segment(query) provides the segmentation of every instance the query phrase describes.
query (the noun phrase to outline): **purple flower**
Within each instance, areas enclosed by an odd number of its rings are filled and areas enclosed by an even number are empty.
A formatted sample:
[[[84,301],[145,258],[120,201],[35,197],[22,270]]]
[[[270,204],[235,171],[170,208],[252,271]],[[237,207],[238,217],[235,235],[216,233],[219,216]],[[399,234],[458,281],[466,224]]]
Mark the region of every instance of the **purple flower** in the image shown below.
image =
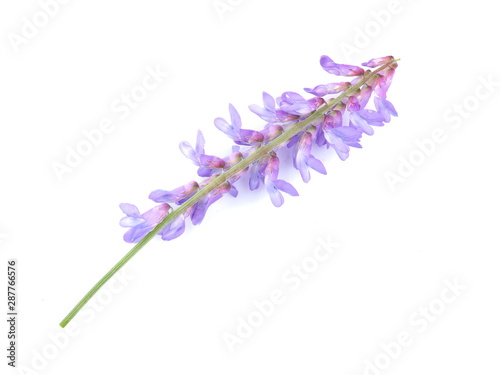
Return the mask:
[[[179,146],[182,153],[196,165],[199,166],[198,175],[202,177],[208,177],[215,173],[216,169],[223,168],[225,164],[224,160],[215,156],[207,155],[204,152],[204,147],[205,141],[202,132],[198,130],[197,136],[197,140],[196,145],[194,149],[188,142],[181,142]]]
[[[195,204],[191,212],[191,220],[193,225],[199,225],[203,220],[210,205],[214,203],[223,196],[220,194],[215,194],[211,193]]]
[[[277,109],[276,112],[277,120],[284,124],[295,122],[300,118],[300,115],[291,114],[281,109]]]
[[[162,238],[162,239],[167,241],[172,240],[178,237],[184,233],[185,229],[185,215],[180,215],[177,217],[158,233]]]
[[[339,76],[359,76],[364,74],[364,69],[356,66],[340,64],[336,64],[329,56],[323,55],[320,60],[320,63],[324,70],[332,74]]]
[[[244,154],[238,151],[236,151],[234,152],[224,159],[226,162],[225,170],[227,170],[234,166],[244,159]],[[247,167],[230,178],[229,182],[232,184],[237,181],[241,177],[248,171],[248,167]],[[237,189],[233,187],[233,191]]]
[[[362,108],[356,96],[349,96],[349,97],[346,104],[346,109],[349,111],[358,111]]]
[[[371,97],[372,91],[373,93],[373,88],[370,86],[364,86],[359,92],[357,96],[358,104],[359,102],[360,109],[364,109],[368,103]]]
[[[120,220],[120,225],[123,227],[130,228],[124,235],[124,240],[129,243],[136,243],[140,241],[166,217],[170,208],[170,206],[166,203],[161,204],[147,211],[141,215],[136,206],[128,203],[123,203],[119,206],[126,216]]]
[[[199,187],[198,183],[196,181],[192,181],[187,184],[177,188],[171,191],[160,190],[156,190],[149,194],[149,199],[150,199],[158,203],[174,203],[181,204],[183,203],[198,191]]]
[[[287,193],[292,196],[297,196],[299,195],[295,188],[289,183],[283,180],[278,180],[279,164],[279,158],[276,156],[272,156],[269,160],[266,166],[264,174],[264,183],[274,206],[279,207],[284,203],[284,198],[281,192]]]
[[[378,83],[375,87],[375,93],[380,97],[384,99],[386,99],[386,94],[392,82],[393,77],[395,73],[395,69],[391,68],[388,68],[384,75],[379,79]]]
[[[360,64],[363,66],[374,68],[380,66],[394,59],[394,57],[392,56],[385,56],[387,57],[376,58],[372,59],[365,63]]]
[[[362,147],[359,143],[362,134],[362,130],[349,126],[342,126],[343,120],[343,114],[339,111],[333,111],[330,115],[326,116],[324,121],[323,130],[325,139],[328,144],[333,147],[339,157],[343,161],[347,159],[349,155],[350,147]]]
[[[307,114],[311,112],[312,108],[308,101],[299,94],[298,93],[287,91],[289,92],[284,92],[281,96],[277,98],[277,103],[281,110],[289,114],[299,116]]]
[[[270,160],[270,156],[263,158],[256,162],[251,165],[249,173],[250,173],[249,180],[249,190],[253,191],[259,188],[261,182],[264,182],[266,168]]]
[[[378,112],[382,115],[383,119],[384,122],[388,123],[391,119],[391,115],[395,117],[399,116],[398,115],[392,103],[389,101],[385,99],[379,97],[375,97],[374,102],[376,108]]]
[[[229,108],[231,123],[229,123],[224,119],[219,117],[214,120],[214,123],[216,127],[232,139],[239,145],[253,145],[261,143],[264,139],[264,137],[260,132],[252,130],[240,129],[242,124],[240,115],[232,104],[229,104]]]
[[[274,139],[282,134],[284,130],[282,126],[278,125],[270,125],[261,131],[261,132],[264,136],[265,140],[265,142],[268,142]]]
[[[184,141],[180,143],[179,147],[182,153],[196,165],[200,165],[199,159],[200,155],[204,154],[204,147],[205,141],[202,132],[198,129],[197,135],[197,139],[195,149],[188,143]]]
[[[209,207],[218,200],[225,194],[228,193],[234,197],[238,195],[237,189],[228,181],[227,181],[214,190],[195,204],[190,212],[191,222],[192,220],[193,225],[199,225],[203,220]],[[202,182],[201,186],[205,186],[211,182],[214,177],[212,177]]]
[[[342,82],[340,83],[332,83],[324,85],[319,85],[313,88],[314,89],[306,88],[303,90],[306,91],[306,92],[319,97],[322,97],[326,95],[332,94],[336,94],[344,91],[350,87],[352,85],[348,82]]]
[[[254,104],[249,106],[250,110],[261,118],[269,123],[274,123],[277,119],[276,115],[275,100],[269,93],[263,92],[263,99],[264,107],[261,107]]]
[[[309,167],[313,169],[322,174],[326,174],[326,170],[322,162],[314,157],[311,153],[312,145],[312,134],[309,132],[305,132],[302,136],[300,140],[296,145],[294,155],[294,167],[299,170],[303,181],[307,183],[310,179]]]
[[[361,130],[368,135],[373,135],[375,130],[370,126],[378,126],[380,127],[384,125],[384,119],[382,115],[378,112],[373,110],[367,109],[363,109],[363,110],[351,112],[350,118],[353,125],[357,128]]]

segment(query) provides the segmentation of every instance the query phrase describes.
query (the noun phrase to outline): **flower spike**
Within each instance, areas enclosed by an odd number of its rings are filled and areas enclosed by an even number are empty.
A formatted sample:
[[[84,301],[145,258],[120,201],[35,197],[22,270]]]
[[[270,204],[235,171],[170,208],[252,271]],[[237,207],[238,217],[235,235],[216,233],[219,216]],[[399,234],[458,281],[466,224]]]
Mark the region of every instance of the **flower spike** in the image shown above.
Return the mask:
[[[382,127],[398,114],[394,106],[386,97],[398,65],[396,60],[391,56],[372,59],[362,65],[368,69],[352,65],[338,64],[325,55],[320,58],[320,64],[325,71],[336,76],[351,77],[349,82],[319,84],[303,90],[313,97],[307,98],[296,92],[286,91],[276,98],[264,91],[262,95],[263,107],[253,104],[248,109],[266,122],[261,130],[243,129],[240,115],[233,105],[229,104],[229,122],[220,116],[214,120],[214,125],[234,142],[230,155],[221,157],[204,153],[205,140],[202,133],[198,130],[195,147],[181,141],[180,150],[197,168],[202,181],[194,181],[170,190],[156,189],[148,197],[158,205],[141,214],[135,205],[124,203],[119,206],[125,215],[120,221],[121,226],[127,228],[124,241],[136,244],[82,299],[59,324],[65,327],[95,293],[122,267],[156,235],[169,242],[186,232],[186,222],[190,220],[193,225],[198,225],[204,220],[211,205],[228,194],[235,198],[239,195],[236,185],[240,178],[248,173],[249,189],[253,191],[263,186],[268,191],[273,206],[280,207],[284,202],[283,193],[296,197],[298,193],[291,183],[279,178],[280,164],[286,154],[292,157],[294,167],[298,170],[304,182],[309,182],[311,169],[321,174],[326,174],[326,169],[322,162],[313,155],[318,147],[332,148],[341,160],[346,160],[352,147],[361,148],[362,134],[373,135],[376,127]]]

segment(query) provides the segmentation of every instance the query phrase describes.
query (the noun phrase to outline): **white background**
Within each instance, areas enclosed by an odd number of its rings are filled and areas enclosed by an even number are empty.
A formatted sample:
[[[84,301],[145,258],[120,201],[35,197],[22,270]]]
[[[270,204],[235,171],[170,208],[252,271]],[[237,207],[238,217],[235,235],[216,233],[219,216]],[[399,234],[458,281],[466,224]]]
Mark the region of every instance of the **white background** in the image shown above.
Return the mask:
[[[21,36],[25,18],[42,17],[39,1],[3,2],[0,8],[1,41],[0,48],[0,171],[2,178],[0,201],[0,284],[6,287],[7,258],[18,259],[19,336],[17,365],[25,367],[20,373],[74,374],[201,373],[234,374],[442,374],[497,373],[500,329],[498,211],[499,86],[476,90],[482,79],[500,83],[497,12],[484,0],[464,5],[449,1],[384,1],[233,1],[221,18],[211,1],[71,1],[59,7],[45,25],[16,49],[12,43],[13,33]],[[241,184],[239,198],[226,197],[210,209],[203,223],[173,242],[153,241],[124,268],[131,279],[100,298],[93,309],[75,318],[76,332],[70,339],[57,324],[80,298],[131,247],[122,241],[120,202],[135,203],[143,211],[154,205],[146,198],[152,189],[172,189],[196,178],[196,168],[177,150],[180,140],[194,142],[197,129],[202,129],[207,141],[206,152],[223,156],[230,150],[230,141],[212,125],[214,117],[228,117],[227,104],[231,101],[242,114],[245,128],[259,128],[263,122],[245,108],[250,104],[260,104],[262,89],[274,95],[337,80],[320,68],[319,57],[325,54],[340,62],[357,64],[389,53],[401,59],[389,96],[400,116],[362,141],[363,149],[355,149],[345,163],[330,153],[321,153],[329,175],[314,174],[309,184],[304,184],[297,172],[286,174],[301,194],[275,209],[264,191],[249,193]],[[223,338],[224,332],[235,334],[240,320],[255,311],[254,301],[267,300],[275,288],[286,294],[286,300],[231,353]],[[68,147],[75,148],[84,138],[82,131],[94,129],[106,118],[113,120],[114,129],[59,182],[52,166],[54,162],[64,163]],[[110,108],[113,102],[142,83],[148,66],[170,73],[124,120]],[[282,277],[313,254],[318,238],[339,243],[338,249],[293,292]],[[446,139],[431,154],[419,160],[416,141],[430,138],[436,129],[443,129]],[[397,173],[402,159],[422,162],[391,190],[386,180],[387,172]],[[383,345],[395,341],[405,331],[412,341],[386,363]],[[450,303],[439,302],[449,280],[467,287]],[[430,304],[440,312],[416,326],[415,317]],[[1,373],[13,373],[2,354]],[[451,112],[463,105],[466,109],[459,117]],[[0,340],[7,347],[6,324]],[[368,367],[377,361],[384,371]],[[346,44],[359,50],[346,54]],[[58,336],[58,349],[50,339]]]

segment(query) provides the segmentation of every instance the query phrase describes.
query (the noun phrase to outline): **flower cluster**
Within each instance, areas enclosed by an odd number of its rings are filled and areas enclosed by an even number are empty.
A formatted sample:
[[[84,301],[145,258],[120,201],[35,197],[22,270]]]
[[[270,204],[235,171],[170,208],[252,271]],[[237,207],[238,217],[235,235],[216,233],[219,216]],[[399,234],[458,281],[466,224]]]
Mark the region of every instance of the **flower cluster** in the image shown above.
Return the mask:
[[[397,112],[386,96],[394,75],[397,64],[392,56],[373,59],[361,65],[366,68],[378,68],[376,74],[357,66],[338,64],[327,56],[321,56],[320,63],[325,71],[337,76],[350,77],[351,81],[323,84],[303,90],[313,96],[307,99],[298,93],[288,91],[276,98],[267,93],[263,92],[263,106],[251,105],[249,109],[267,123],[262,130],[243,129],[240,114],[233,105],[229,104],[229,121],[219,117],[214,120],[214,125],[235,143],[230,155],[224,158],[205,154],[203,133],[198,131],[195,147],[186,142],[180,144],[180,151],[198,167],[198,176],[206,178],[200,182],[192,181],[173,190],[155,190],[148,197],[159,205],[142,214],[132,204],[120,204],[125,216],[119,224],[130,229],[123,235],[126,242],[137,243],[175,209],[173,205],[180,206],[225,172],[230,170],[262,147],[319,111],[321,115],[292,137],[279,144],[260,158],[226,180],[168,223],[158,234],[165,240],[171,240],[181,235],[185,229],[185,222],[189,217],[194,226],[201,223],[209,207],[227,193],[236,198],[238,191],[233,184],[245,174],[249,174],[249,189],[255,190],[264,185],[274,205],[278,207],[285,201],[282,192],[295,197],[299,193],[290,183],[278,178],[280,163],[277,151],[282,148],[293,154],[293,165],[299,172],[304,182],[308,182],[311,176],[310,169],[326,175],[324,164],[312,154],[314,147],[332,148],[341,160],[347,160],[351,147],[361,148],[360,141],[363,134],[374,135],[374,128],[390,122],[392,116],[397,116]],[[374,109],[366,108],[373,98]],[[343,98],[331,106],[332,99]]]

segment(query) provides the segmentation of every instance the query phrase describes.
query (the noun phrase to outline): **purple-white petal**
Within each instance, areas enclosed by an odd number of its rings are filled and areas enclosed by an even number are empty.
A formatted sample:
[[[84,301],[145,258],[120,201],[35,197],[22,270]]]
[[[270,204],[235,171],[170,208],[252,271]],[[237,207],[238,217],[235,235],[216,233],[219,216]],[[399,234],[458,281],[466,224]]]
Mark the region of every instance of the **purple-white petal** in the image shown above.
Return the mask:
[[[325,104],[325,100],[322,98],[318,97],[314,97],[312,98],[307,100],[307,102],[309,105],[311,110],[314,111],[316,110],[324,104]]]
[[[153,228],[148,226],[144,227],[142,226],[138,226],[132,228],[125,233],[123,239],[128,243],[136,243],[143,239],[151,230]]]
[[[267,110],[272,111],[276,110],[275,109],[275,99],[269,94],[265,92],[263,92],[263,100],[264,106]]]
[[[320,60],[320,63],[324,70],[332,74],[339,76],[359,76],[364,74],[364,69],[356,66],[342,64],[338,64],[333,61],[329,56],[323,55]]]
[[[310,181],[310,172],[308,167],[307,162],[308,157],[303,154],[303,153],[299,152],[296,157],[295,161],[296,165],[296,167],[299,171],[304,182],[306,183]]]
[[[265,174],[269,179],[273,181],[277,180],[277,179],[279,172],[280,160],[278,156],[274,156],[269,159],[269,160],[266,167]]]
[[[154,226],[160,222],[167,214],[170,207],[167,203],[163,203],[157,206],[156,206],[142,214],[142,218],[146,220],[146,222]]]
[[[172,240],[178,237],[184,233],[185,229],[185,217],[182,215],[176,218],[163,229],[159,233],[161,236],[163,240]]]
[[[370,86],[366,86],[361,89],[359,94],[357,98],[361,109],[365,108],[370,98],[373,91],[373,90]]]
[[[343,127],[338,127],[333,129],[334,134],[340,138],[347,144],[351,146],[357,145],[362,135],[362,131],[361,130],[354,127],[349,126],[347,127],[341,126]]]
[[[281,109],[282,110],[290,114],[297,115],[303,115],[309,113],[313,110],[311,106],[308,101],[299,94],[294,92],[288,91],[289,92],[284,92],[280,98],[279,104]]]
[[[355,96],[351,96],[348,98],[347,105],[347,110],[350,111],[357,111],[361,110],[361,106],[358,100]]]
[[[238,139],[239,135],[239,131],[236,129],[224,119],[219,117],[214,120],[214,123],[217,128],[218,129],[227,135],[232,139]]]
[[[132,217],[140,217],[140,213],[138,209],[135,205],[127,203],[121,203],[119,206],[125,215]]]
[[[249,106],[249,108],[252,112],[256,114],[264,120],[270,122],[274,122],[276,119],[276,115],[275,100],[272,96],[265,92],[263,92],[263,100],[264,106],[263,108],[254,104]]]
[[[230,117],[231,119],[232,126],[239,134],[239,130],[241,129],[242,121],[241,123],[241,118],[238,112],[235,107],[231,104],[229,104]]]
[[[334,149],[343,153],[347,153],[349,152],[349,148],[337,134],[334,128],[325,128],[324,133],[325,138],[330,145],[334,147]]]
[[[394,59],[394,57],[392,56],[384,56],[386,57],[374,58],[372,59],[367,62],[360,64],[363,66],[369,67],[370,68],[374,68],[382,65]]]
[[[119,223],[121,227],[134,227],[141,224],[145,222],[145,219],[138,217],[134,217],[129,216],[122,218]]]
[[[370,125],[379,126],[383,126],[383,116],[377,111],[369,109],[365,109],[361,110],[356,112],[356,113],[367,121]]]
[[[249,104],[249,109],[264,120],[269,122],[274,121],[275,117],[275,113],[270,112],[266,109],[254,104],[250,105]]]
[[[171,191],[167,191],[159,189],[154,191],[150,193],[149,198],[150,199],[158,203],[170,203],[178,201],[180,198],[180,193],[179,189],[181,189],[182,188],[178,188]]]
[[[212,169],[201,166],[200,166],[197,171],[198,176],[203,177],[209,177],[213,175],[216,170],[217,169]]]
[[[313,88],[304,88],[304,91],[313,95],[320,97],[322,97],[328,94],[329,94],[328,89],[326,85],[318,85]]]
[[[288,194],[292,196],[298,196],[299,194],[295,188],[289,183],[283,180],[277,180],[273,182],[276,188],[283,192]]]
[[[386,94],[392,82],[393,77],[395,73],[395,69],[391,68],[389,68],[383,77],[379,80],[379,84],[375,87],[375,93],[380,97],[384,99],[386,99]]]
[[[287,142],[287,147],[290,148],[296,145],[299,141],[303,133],[299,133],[297,134],[291,138],[290,139],[288,143]]]
[[[209,198],[205,197],[194,205],[190,215],[191,219],[193,225],[199,225],[202,221],[207,211],[209,204]]]
[[[202,154],[204,155],[200,155],[200,162],[201,166],[207,168],[211,169],[216,168],[223,168],[225,164],[224,160],[218,157],[210,155],[206,155]]]
[[[379,113],[383,116],[384,122],[390,122],[391,118],[391,115],[397,118],[398,114],[396,110],[391,102],[385,99],[376,96],[374,100],[374,103],[376,108]]]
[[[307,161],[308,166],[320,173],[326,175],[327,173],[326,169],[323,163],[318,159],[311,155],[310,155]]]
[[[186,158],[190,159],[195,165],[199,165],[198,158],[196,152],[188,142],[182,141],[179,145],[180,150]]]
[[[196,148],[195,150],[197,155],[199,155],[204,154],[204,150],[205,140],[201,131],[199,130],[198,129],[197,136]]]
[[[372,135],[375,133],[374,132],[373,128],[369,125],[367,121],[356,112],[352,112],[350,117],[353,125],[361,130],[366,134],[368,135]]]
[[[261,171],[261,164],[257,162],[253,164],[250,168],[249,187],[250,190],[253,191],[259,188],[261,182],[264,176],[263,175]]]
[[[193,225],[199,225],[203,220],[210,205],[212,204],[222,197],[222,194],[218,194],[212,195],[207,196],[198,202],[194,205],[190,215],[191,219]]]
[[[313,95],[321,97],[325,95],[332,94],[336,94],[346,90],[347,89],[351,86],[351,82],[341,82],[337,83],[331,83],[324,85],[319,85],[313,88],[314,89],[307,88],[303,89],[307,92]]]
[[[239,196],[238,195],[238,191],[234,185],[232,183],[229,191],[228,193],[232,196],[235,197]]]
[[[266,178],[265,185],[272,202],[275,207],[280,207],[284,202],[284,197],[272,181],[271,181]]]
[[[285,123],[290,122],[296,120],[299,116],[300,115],[291,114],[283,110],[279,109],[280,110],[276,110],[276,116],[279,121]]]
[[[338,149],[334,148],[334,149],[341,160],[344,161],[348,158],[349,155],[348,151],[347,153],[339,151]]]
[[[307,157],[311,154],[312,146],[312,134],[309,132],[305,132],[301,138],[298,147],[298,151]]]
[[[264,140],[264,136],[261,132],[253,130],[245,129],[241,129],[240,132],[240,141],[242,145],[249,145],[262,142]]]

